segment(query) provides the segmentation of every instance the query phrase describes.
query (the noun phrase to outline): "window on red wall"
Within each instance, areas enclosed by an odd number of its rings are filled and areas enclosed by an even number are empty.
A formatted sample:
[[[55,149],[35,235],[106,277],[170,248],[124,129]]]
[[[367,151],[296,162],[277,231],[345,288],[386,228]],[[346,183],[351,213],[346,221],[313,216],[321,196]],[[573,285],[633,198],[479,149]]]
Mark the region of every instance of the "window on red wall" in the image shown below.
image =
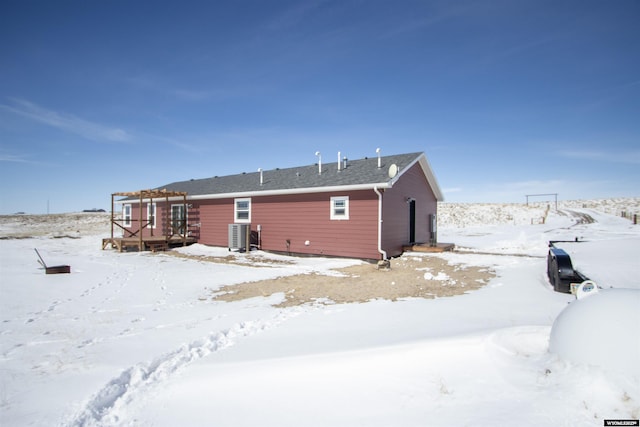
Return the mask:
[[[122,209],[123,225],[125,227],[131,227],[132,212],[132,208],[131,204],[125,204]]]
[[[335,197],[331,197],[331,201],[330,220],[349,220],[349,196],[337,196]]]
[[[235,199],[234,208],[234,218],[236,223],[251,223],[251,198],[239,198]]]

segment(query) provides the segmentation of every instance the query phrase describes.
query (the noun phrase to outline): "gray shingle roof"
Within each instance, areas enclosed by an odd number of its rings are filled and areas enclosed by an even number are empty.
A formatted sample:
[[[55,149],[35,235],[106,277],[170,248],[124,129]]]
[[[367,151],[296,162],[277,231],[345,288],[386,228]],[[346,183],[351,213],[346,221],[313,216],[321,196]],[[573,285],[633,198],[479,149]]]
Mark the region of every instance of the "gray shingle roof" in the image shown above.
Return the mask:
[[[337,162],[329,163],[322,163],[322,174],[318,174],[318,164],[281,169],[263,170],[263,182],[260,186],[260,172],[255,172],[201,179],[195,179],[171,183],[157,188],[172,191],[181,191],[186,192],[191,196],[242,193],[250,193],[271,192],[281,190],[308,189],[315,189],[324,187],[349,186],[383,183],[390,181],[388,173],[390,165],[396,164],[400,175],[407,167],[419,159],[422,153],[410,153],[381,157],[381,168],[377,167],[378,161],[377,157],[354,160],[349,160],[346,167],[339,171]]]

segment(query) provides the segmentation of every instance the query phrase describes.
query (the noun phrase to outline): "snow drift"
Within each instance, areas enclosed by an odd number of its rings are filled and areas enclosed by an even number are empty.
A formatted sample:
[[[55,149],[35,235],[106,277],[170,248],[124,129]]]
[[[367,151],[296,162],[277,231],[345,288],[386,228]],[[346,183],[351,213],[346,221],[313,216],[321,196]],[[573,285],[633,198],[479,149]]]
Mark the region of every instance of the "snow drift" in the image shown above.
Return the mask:
[[[585,364],[589,364],[640,378],[640,335],[638,329],[640,325],[640,289],[607,289],[590,296],[576,300],[563,310],[553,324],[550,339],[550,351],[571,362]]]

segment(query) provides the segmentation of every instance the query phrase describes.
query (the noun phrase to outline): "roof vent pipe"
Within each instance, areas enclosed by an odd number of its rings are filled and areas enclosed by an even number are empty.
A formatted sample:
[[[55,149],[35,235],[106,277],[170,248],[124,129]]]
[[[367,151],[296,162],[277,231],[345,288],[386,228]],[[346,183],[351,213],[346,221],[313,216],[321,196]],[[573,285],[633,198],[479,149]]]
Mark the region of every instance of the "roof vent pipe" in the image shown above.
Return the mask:
[[[262,187],[263,183],[263,173],[262,168],[258,168],[258,172],[260,173],[260,184]]]
[[[347,167],[347,162],[348,160],[346,156],[343,159],[343,169],[346,169]]]
[[[322,169],[321,158],[321,154],[318,150],[317,152],[316,150],[315,155],[318,156],[318,163],[319,175],[321,175]]]
[[[378,149],[377,147],[376,152],[378,156],[378,162],[377,167],[380,168],[381,168],[381,160],[380,153],[381,151],[379,147]]]
[[[338,152],[338,164],[337,162],[338,171],[342,170],[341,169],[341,154],[339,150]]]

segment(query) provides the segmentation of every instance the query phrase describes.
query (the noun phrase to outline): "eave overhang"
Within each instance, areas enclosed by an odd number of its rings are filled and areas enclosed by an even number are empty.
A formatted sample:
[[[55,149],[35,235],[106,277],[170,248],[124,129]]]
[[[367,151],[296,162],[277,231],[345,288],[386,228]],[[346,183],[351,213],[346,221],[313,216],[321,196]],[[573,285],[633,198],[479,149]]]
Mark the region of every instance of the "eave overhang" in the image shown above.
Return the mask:
[[[236,192],[212,194],[192,195],[187,195],[187,200],[206,200],[219,199],[242,198],[270,196],[304,194],[314,193],[345,192],[368,190],[374,190],[374,188],[383,189],[391,188],[395,180],[387,182],[351,185],[331,186],[273,190],[255,191]],[[141,202],[137,199],[116,200],[116,203],[123,204],[133,204]],[[182,200],[176,197],[169,197],[168,200],[171,201]],[[142,202],[148,202],[150,198],[144,198]]]

